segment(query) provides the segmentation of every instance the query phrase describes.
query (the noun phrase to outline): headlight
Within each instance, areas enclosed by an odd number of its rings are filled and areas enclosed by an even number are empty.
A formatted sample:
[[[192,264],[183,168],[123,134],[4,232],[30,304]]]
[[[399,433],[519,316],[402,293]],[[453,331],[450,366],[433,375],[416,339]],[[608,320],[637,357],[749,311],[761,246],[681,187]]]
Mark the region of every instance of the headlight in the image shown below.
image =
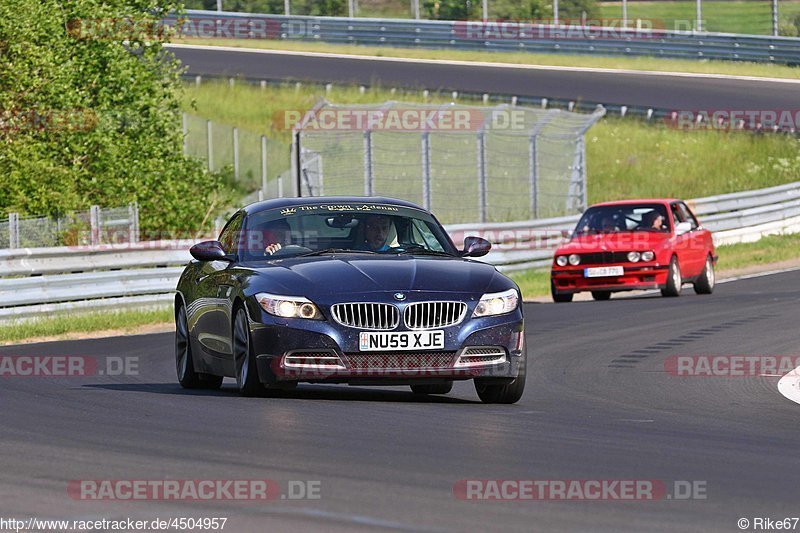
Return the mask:
[[[649,262],[654,260],[655,258],[655,253],[652,251],[646,251],[641,254],[641,260],[645,262]]]
[[[268,313],[272,315],[284,318],[302,318],[307,319],[322,320],[323,316],[314,303],[304,297],[286,296],[280,296],[264,293],[260,293],[256,295],[256,299],[262,308]]]
[[[577,254],[570,254],[568,260],[570,264],[571,265],[575,266],[579,264],[580,264],[580,256]]]
[[[639,261],[641,257],[641,256],[640,252],[632,251],[627,254],[627,257],[630,262],[634,262],[634,263]]]
[[[568,261],[567,256],[558,256],[556,259],[556,264],[559,266],[566,266]]]
[[[473,314],[474,317],[494,316],[512,312],[517,308],[519,300],[518,293],[514,288],[503,292],[497,293],[484,294],[481,298]]]

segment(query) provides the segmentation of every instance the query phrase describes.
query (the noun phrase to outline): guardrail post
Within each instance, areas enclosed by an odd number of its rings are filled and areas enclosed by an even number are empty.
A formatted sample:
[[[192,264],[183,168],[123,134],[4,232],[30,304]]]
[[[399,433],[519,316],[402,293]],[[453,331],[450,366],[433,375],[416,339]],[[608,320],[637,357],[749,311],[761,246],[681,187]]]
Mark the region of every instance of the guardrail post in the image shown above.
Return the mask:
[[[137,242],[136,219],[134,204],[129,202],[128,207],[129,242],[129,243],[133,244]]]
[[[364,192],[365,196],[373,196],[373,181],[374,177],[373,175],[372,132],[368,128],[364,133]]]
[[[261,135],[261,191],[265,196],[267,192],[267,139],[265,135]]]
[[[213,130],[212,121],[207,119],[207,157],[208,169],[213,172],[214,168],[213,159],[213,143],[212,138]]]
[[[233,152],[234,164],[234,177],[237,181],[239,178],[239,143],[238,128],[234,127],[232,130]]]
[[[9,248],[14,249],[19,248],[20,243],[19,240],[19,217],[18,213],[9,213],[8,217],[9,227]]]
[[[431,211],[431,184],[430,161],[430,133],[426,131],[422,133],[421,146],[423,187],[422,191],[423,205],[426,210]]]
[[[101,226],[100,213],[100,208],[96,205],[92,205],[90,208],[90,224],[91,246],[98,246],[101,240],[100,237]]]
[[[487,170],[485,133],[482,128],[477,135],[478,169],[479,215],[479,223],[486,223],[487,199]]]

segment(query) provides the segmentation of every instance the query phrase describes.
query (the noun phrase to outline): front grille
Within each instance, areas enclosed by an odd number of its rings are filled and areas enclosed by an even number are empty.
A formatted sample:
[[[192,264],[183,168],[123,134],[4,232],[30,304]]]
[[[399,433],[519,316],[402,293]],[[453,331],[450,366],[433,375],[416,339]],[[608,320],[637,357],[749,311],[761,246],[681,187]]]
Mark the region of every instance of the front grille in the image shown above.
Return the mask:
[[[335,320],[342,325],[355,328],[370,330],[388,330],[395,329],[399,323],[399,311],[394,305],[381,303],[345,303],[332,305],[332,313]]]
[[[445,327],[460,323],[466,314],[467,306],[464,302],[452,301],[432,301],[430,302],[424,302],[412,303],[407,306],[404,313],[404,320],[407,327],[412,330],[429,329]]]
[[[606,264],[625,263],[629,262],[627,258],[628,252],[597,252],[593,253],[579,254],[581,259],[580,265],[589,264]]]
[[[414,353],[350,354],[345,355],[349,369],[357,370],[365,370],[374,369],[389,370],[412,369],[436,369],[453,368],[454,352],[428,352],[426,353]]]

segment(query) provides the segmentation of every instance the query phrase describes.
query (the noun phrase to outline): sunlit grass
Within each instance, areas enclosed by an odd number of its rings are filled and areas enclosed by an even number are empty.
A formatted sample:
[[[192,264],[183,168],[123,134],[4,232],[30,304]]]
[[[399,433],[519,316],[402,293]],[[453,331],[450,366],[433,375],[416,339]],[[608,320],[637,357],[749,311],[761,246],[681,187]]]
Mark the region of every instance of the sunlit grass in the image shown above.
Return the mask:
[[[173,322],[174,318],[172,309],[168,307],[157,307],[159,308],[122,310],[114,312],[103,312],[73,313],[26,321],[17,321],[12,323],[0,325],[0,343],[6,344],[30,338],[47,337],[62,335],[68,333],[86,333],[107,330],[118,330],[122,333],[136,333],[140,326]]]

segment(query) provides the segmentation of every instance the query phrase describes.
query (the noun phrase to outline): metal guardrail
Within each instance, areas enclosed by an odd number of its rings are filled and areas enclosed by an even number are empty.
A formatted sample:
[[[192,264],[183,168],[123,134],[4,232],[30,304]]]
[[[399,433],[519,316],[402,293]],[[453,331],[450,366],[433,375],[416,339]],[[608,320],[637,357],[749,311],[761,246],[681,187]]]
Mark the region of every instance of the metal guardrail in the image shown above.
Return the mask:
[[[565,26],[487,21],[441,21],[390,19],[294,16],[189,10],[183,17],[182,35],[186,37],[293,40],[362,45],[450,49],[631,56],[651,56],[673,58],[765,62],[793,65],[800,64],[800,38],[721,33],[689,32],[656,29],[644,30],[603,27]],[[173,26],[178,20],[173,16],[164,21]]]
[[[25,319],[60,311],[101,310],[169,304],[183,265],[191,259],[188,250],[194,240],[137,243],[106,246],[0,250],[0,270],[4,277],[0,279],[0,320]],[[703,198],[690,201],[705,227],[712,230],[717,245],[754,241],[765,235],[800,232],[800,182],[770,188]],[[576,225],[579,215],[556,218],[504,223],[451,225],[446,227],[454,241],[459,242],[467,235],[478,235],[489,239],[496,246],[485,259],[504,271],[549,266],[554,250]]]

